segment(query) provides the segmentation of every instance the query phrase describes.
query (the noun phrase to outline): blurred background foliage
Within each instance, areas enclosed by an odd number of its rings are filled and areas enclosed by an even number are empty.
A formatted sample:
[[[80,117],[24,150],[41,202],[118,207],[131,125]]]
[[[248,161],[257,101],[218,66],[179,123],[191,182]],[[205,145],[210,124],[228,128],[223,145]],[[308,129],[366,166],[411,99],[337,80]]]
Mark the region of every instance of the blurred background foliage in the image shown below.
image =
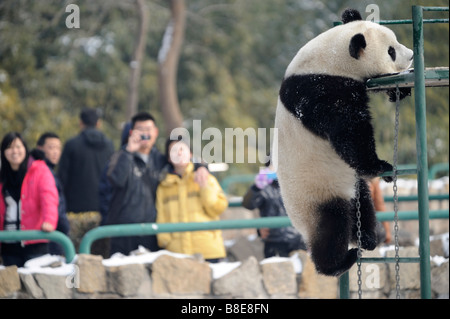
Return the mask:
[[[22,132],[30,146],[34,146],[39,135],[46,131],[53,131],[59,134],[64,142],[79,131],[78,114],[83,107],[97,107],[103,111],[103,130],[119,148],[121,128],[124,122],[130,68],[137,26],[137,13],[133,0],[77,1],[80,11],[80,29],[67,29],[65,22],[69,14],[65,10],[70,1],[39,0],[1,0],[0,8],[0,136],[13,129]],[[449,6],[449,0],[417,1],[395,0],[391,1],[251,0],[186,0],[187,9],[185,37],[178,72],[178,97],[186,128],[192,129],[193,120],[201,120],[203,130],[210,127],[218,128],[223,134],[225,128],[266,128],[269,137],[269,129],[273,127],[278,91],[285,69],[300,47],[320,33],[329,29],[347,7],[357,8],[366,17],[365,9],[368,4],[378,4],[381,19],[411,19],[411,4],[434,6]],[[158,65],[157,58],[165,28],[171,16],[168,0],[146,0],[150,21],[140,84],[138,110],[151,112],[156,118],[161,132],[158,144],[161,150],[166,138],[158,98]],[[449,161],[449,88],[427,89],[427,106],[429,165]],[[374,94],[371,101],[378,151],[381,158],[393,161],[394,105],[388,102],[385,94]],[[434,24],[425,26],[425,62],[428,67],[449,65],[449,24]],[[404,164],[416,163],[414,105],[413,96],[403,101],[401,107],[399,163]],[[408,25],[389,26],[396,32],[400,42],[412,49],[412,27]],[[260,164],[232,164],[224,175],[256,173]],[[448,13],[426,13],[426,17],[437,18],[448,17]]]

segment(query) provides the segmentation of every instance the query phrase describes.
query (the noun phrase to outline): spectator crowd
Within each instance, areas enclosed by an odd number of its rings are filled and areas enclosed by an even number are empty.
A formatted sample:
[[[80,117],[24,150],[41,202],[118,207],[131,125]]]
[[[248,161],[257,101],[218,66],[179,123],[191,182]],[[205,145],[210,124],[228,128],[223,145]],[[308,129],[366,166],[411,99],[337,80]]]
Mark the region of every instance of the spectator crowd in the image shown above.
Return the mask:
[[[46,232],[57,230],[69,236],[78,250],[81,239],[87,231],[101,225],[140,223],[152,223],[157,221],[156,193],[161,192],[159,222],[183,222],[216,220],[228,205],[226,197],[215,177],[209,173],[206,165],[191,163],[189,149],[177,147],[182,141],[167,141],[171,149],[184,149],[184,154],[173,152],[177,158],[171,161],[169,154],[163,154],[155,146],[159,133],[154,117],[146,112],[139,112],[124,126],[121,147],[116,152],[111,140],[100,130],[100,116],[98,110],[86,108],[80,114],[80,133],[67,141],[64,145],[58,135],[53,132],[47,132],[41,135],[34,148],[30,150],[20,132],[9,132],[3,138],[1,144],[0,183],[0,231],[39,230]],[[213,263],[226,256],[221,231],[205,232],[199,237],[194,232],[181,237],[176,234],[165,236],[127,236],[97,241],[92,248],[93,253],[108,257],[115,253],[128,254],[142,246],[151,251],[156,251],[163,248],[182,253],[200,253]],[[21,267],[30,259],[46,254],[63,254],[62,248],[58,244],[42,240],[4,241],[0,243],[1,263]],[[214,236],[214,242],[205,246],[202,236]]]
[[[194,164],[188,144],[181,138],[166,141],[165,153],[161,152],[154,146],[160,134],[153,115],[146,112],[139,112],[124,126],[120,148],[115,150],[112,142],[100,130],[100,115],[97,109],[84,109],[80,114],[80,133],[70,139],[63,145],[58,135],[53,132],[42,133],[31,151],[19,132],[8,132],[1,141],[0,182],[0,231],[39,230],[46,232],[57,230],[69,236],[78,250],[80,241],[87,231],[101,225],[114,225],[140,223],[169,223],[217,221],[228,206],[227,198],[217,180],[209,171],[206,164]],[[213,263],[225,259],[226,252],[221,230],[204,230],[206,231],[163,233],[156,235],[115,237],[95,241],[91,252],[107,258],[116,252],[126,255],[142,246],[151,251],[162,249],[185,254],[201,254],[206,261]],[[244,196],[243,207],[250,209],[258,209],[261,217],[287,216],[275,175],[268,164],[255,178],[255,182]],[[4,241],[0,243],[0,264],[23,266],[27,260],[46,254],[63,255],[63,250],[57,243],[40,240]],[[259,229],[258,234],[264,243],[264,257],[287,256],[293,251],[307,248],[300,233],[293,226],[276,229]],[[372,181],[370,185],[376,208],[382,211],[384,206],[377,181]],[[388,243],[391,239],[388,224],[378,227],[382,241]]]

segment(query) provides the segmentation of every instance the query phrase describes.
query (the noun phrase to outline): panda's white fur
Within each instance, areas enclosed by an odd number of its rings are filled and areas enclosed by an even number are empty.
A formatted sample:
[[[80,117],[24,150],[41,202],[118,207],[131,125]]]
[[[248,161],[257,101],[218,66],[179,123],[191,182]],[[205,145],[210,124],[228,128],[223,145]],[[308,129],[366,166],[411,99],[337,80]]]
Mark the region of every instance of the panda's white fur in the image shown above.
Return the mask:
[[[339,232],[350,231],[340,229],[340,224],[327,224],[321,206],[328,203],[333,207],[333,200],[343,204],[337,206],[336,213],[346,220],[341,223],[353,222],[353,217],[346,216],[347,212],[343,209],[339,211],[348,202],[350,206],[355,197],[355,183],[361,178],[372,178],[373,172],[363,176],[342,157],[330,141],[332,136],[319,136],[303,124],[302,109],[289,110],[279,96],[276,114],[275,125],[278,137],[275,142],[272,161],[276,169],[285,206],[292,223],[301,233],[309,244],[317,270],[327,275],[340,275],[352,265],[356,258],[355,252],[347,252],[348,247],[334,247],[334,236],[345,245],[347,239],[339,237]],[[362,82],[369,78],[383,74],[399,72],[408,68],[411,64],[413,52],[399,43],[391,30],[378,24],[361,20],[346,23],[335,27],[321,34],[302,47],[287,68],[284,79],[298,75],[311,75],[311,81],[317,81],[316,75],[336,76]],[[356,58],[349,53],[350,40],[357,34],[363,34],[366,46],[359,50]],[[396,52],[395,60],[387,53],[391,46]],[[326,247],[321,247],[321,252],[314,253],[315,246],[321,245],[322,241]],[[309,99],[308,93],[298,95],[299,99]],[[388,163],[376,172],[378,173],[389,168]],[[351,100],[353,92],[348,91],[346,96]],[[373,244],[367,244],[367,249],[374,249]],[[342,101],[337,101],[336,106],[345,105]],[[349,257],[339,256],[348,253]]]
[[[408,68],[411,64],[411,60],[414,52],[398,42],[393,31],[379,24],[368,21],[354,21],[346,24],[339,25],[317,36],[301,48],[288,67],[285,74],[286,77],[292,74],[323,74],[343,76],[352,78],[359,81],[383,74],[394,73],[400,72]],[[349,40],[357,33],[363,34],[367,42],[367,46],[363,51],[360,58],[357,60],[350,56],[348,50]],[[391,45],[397,51],[397,58],[395,63],[386,52]]]

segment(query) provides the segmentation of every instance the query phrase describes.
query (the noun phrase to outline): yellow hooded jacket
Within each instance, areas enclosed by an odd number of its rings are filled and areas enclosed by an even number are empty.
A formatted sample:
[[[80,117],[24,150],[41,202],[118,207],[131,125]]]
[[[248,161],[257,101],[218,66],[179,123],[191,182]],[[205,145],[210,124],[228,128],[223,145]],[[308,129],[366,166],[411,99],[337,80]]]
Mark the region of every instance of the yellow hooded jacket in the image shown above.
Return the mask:
[[[219,216],[228,207],[228,202],[224,193],[215,177],[211,175],[209,175],[206,187],[201,188],[194,180],[194,164],[190,163],[181,179],[177,174],[167,174],[166,178],[158,185],[156,200],[157,215],[156,222],[161,223],[203,222],[219,220]],[[157,234],[158,243],[160,247],[176,253],[190,254],[201,253],[205,259],[225,258],[226,254],[221,230],[208,230],[206,231],[163,233]]]

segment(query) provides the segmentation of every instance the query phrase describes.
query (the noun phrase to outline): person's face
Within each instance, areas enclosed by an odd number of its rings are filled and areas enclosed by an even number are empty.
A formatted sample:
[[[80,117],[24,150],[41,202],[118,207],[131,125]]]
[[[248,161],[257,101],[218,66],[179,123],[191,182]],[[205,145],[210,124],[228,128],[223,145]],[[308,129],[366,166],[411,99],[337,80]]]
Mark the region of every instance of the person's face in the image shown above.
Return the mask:
[[[144,138],[140,142],[140,150],[147,150],[151,149],[156,141],[157,138],[159,133],[158,128],[157,128],[152,120],[149,120],[145,121],[140,121],[136,122],[134,127],[131,131],[137,131],[142,137],[146,137]]]
[[[46,138],[45,143],[43,146],[39,147],[45,154],[45,156],[52,164],[57,165],[59,161],[61,154],[61,143],[60,139],[56,138]]]
[[[12,142],[10,146],[5,150],[5,157],[10,164],[11,168],[14,170],[18,170],[21,164],[25,159],[26,155],[26,150],[24,145],[20,139],[19,138],[15,138]]]
[[[186,167],[190,162],[190,150],[188,146],[184,143],[182,142],[175,141],[170,144],[169,149],[169,160],[174,166],[175,167]]]

